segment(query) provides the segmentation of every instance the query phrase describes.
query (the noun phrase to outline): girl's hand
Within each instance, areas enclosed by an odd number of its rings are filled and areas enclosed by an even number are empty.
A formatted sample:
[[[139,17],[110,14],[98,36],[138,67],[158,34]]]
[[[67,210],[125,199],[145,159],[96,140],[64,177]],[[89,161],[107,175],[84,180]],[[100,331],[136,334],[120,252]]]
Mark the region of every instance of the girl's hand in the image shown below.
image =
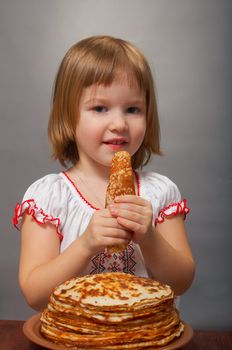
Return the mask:
[[[138,196],[132,195],[126,195],[124,196],[116,197],[114,203],[110,204],[109,207],[110,212],[117,220],[118,224],[122,225],[125,229],[133,232],[132,240],[136,243],[140,244],[140,242],[146,238],[149,238],[149,236],[152,232],[152,217],[153,212],[152,210],[152,206],[150,202]]]
[[[113,217],[108,209],[101,209],[103,210],[98,210],[94,212],[90,221],[85,231],[81,237],[85,240],[85,245],[86,249],[89,253],[89,255],[95,255],[103,250],[108,246],[114,245],[127,244],[131,241],[132,237],[132,233],[125,227],[122,226],[115,217]]]

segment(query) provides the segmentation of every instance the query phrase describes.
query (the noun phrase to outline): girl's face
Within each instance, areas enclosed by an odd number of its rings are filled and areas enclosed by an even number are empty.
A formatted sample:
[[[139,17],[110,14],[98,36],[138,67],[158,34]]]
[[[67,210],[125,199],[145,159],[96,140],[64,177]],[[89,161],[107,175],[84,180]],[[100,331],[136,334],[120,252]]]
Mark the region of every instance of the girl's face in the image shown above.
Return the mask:
[[[80,162],[88,162],[109,167],[113,156],[116,151],[126,150],[132,155],[138,150],[144,138],[146,127],[146,106],[144,93],[134,83],[134,87],[129,85],[126,80],[120,79],[115,79],[112,84],[108,86],[102,85],[93,85],[85,89],[80,100],[78,118],[76,129],[76,139],[80,160]]]

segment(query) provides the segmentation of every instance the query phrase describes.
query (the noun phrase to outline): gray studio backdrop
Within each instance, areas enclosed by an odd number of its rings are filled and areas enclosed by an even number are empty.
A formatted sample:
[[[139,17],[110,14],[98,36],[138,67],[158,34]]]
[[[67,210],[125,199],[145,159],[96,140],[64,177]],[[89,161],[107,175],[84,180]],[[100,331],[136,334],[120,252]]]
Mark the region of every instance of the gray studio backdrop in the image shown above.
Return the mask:
[[[151,64],[156,82],[162,132],[162,146],[166,156],[162,158],[154,158],[149,168],[171,177],[178,185],[183,195],[188,201],[191,211],[186,222],[190,240],[197,263],[197,273],[192,287],[181,299],[181,317],[196,328],[232,329],[231,230],[231,159],[231,36],[232,0],[218,0],[91,0],[0,0],[0,112],[1,190],[0,291],[0,319],[27,319],[33,312],[26,304],[19,289],[17,279],[20,233],[13,228],[11,220],[16,202],[20,201],[27,187],[34,181],[45,174],[62,170],[59,164],[50,162],[47,138],[47,124],[52,86],[57,67],[68,48],[77,41],[89,35],[108,34],[128,39],[142,49]]]

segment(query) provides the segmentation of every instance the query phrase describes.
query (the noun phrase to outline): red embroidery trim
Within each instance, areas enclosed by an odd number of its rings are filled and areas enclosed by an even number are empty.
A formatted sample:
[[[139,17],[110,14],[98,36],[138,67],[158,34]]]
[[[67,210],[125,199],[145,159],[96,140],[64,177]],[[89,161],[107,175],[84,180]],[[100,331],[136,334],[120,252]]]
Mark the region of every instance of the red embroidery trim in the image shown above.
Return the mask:
[[[61,240],[63,239],[63,235],[59,230],[60,223],[60,219],[59,218],[55,218],[44,213],[43,209],[41,208],[39,209],[36,205],[34,199],[27,199],[29,200],[25,200],[22,204],[18,203],[17,204],[15,208],[15,214],[13,218],[13,223],[16,228],[19,229],[18,225],[19,223],[19,218],[21,218],[24,213],[28,215],[31,215],[35,221],[39,224],[45,224],[46,222],[50,222],[55,225],[57,234]],[[43,218],[39,220],[35,215],[39,214],[43,216]]]
[[[67,173],[63,171],[63,173],[69,181],[73,186],[83,201],[89,206],[93,209],[98,210],[100,209],[95,207],[82,195],[82,194],[78,189],[75,184],[67,174]]]
[[[100,209],[95,207],[84,197],[75,184],[68,175],[65,171],[61,172],[63,173],[75,189],[76,190],[78,194],[85,203],[91,208],[95,210],[100,210]],[[138,189],[138,196],[140,196],[140,182],[138,174],[134,171],[135,176]]]
[[[187,206],[187,204],[186,199],[184,199],[180,202],[179,202],[171,204],[160,211],[158,216],[155,220],[155,226],[159,223],[160,223],[164,222],[165,218],[170,218],[168,217],[176,216],[182,214],[184,214],[184,221],[189,211],[190,213],[190,209]],[[171,210],[169,209],[173,209],[168,213],[167,211]]]

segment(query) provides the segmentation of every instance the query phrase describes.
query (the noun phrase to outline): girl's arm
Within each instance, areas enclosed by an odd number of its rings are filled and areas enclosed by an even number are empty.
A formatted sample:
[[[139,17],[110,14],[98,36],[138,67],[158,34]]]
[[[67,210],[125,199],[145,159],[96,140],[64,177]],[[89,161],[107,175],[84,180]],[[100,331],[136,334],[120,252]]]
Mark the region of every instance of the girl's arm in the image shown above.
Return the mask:
[[[19,283],[28,304],[33,308],[37,310],[42,310],[46,305],[53,288],[71,278],[83,274],[91,258],[109,245],[122,244],[127,244],[131,239],[131,234],[119,225],[116,219],[112,217],[107,209],[103,209],[94,212],[88,226],[83,234],[78,238],[66,249],[60,254],[60,240],[53,225],[48,223],[42,225],[37,223],[31,216],[25,215],[21,231],[21,247],[19,269]]]
[[[182,216],[180,215],[170,218],[165,219],[164,223],[160,223],[154,228],[152,224],[152,207],[150,202],[140,197],[128,195],[116,198],[115,203],[109,206],[112,215],[116,217],[119,223],[129,230],[133,231],[133,241],[139,244],[144,258],[146,267],[154,279],[169,284],[177,296],[183,293],[191,286],[195,271],[195,264],[188,241],[184,225]]]
[[[176,295],[181,295],[191,286],[195,272],[195,264],[188,241],[184,225],[182,216],[180,215],[166,219],[163,223],[157,224],[156,228],[153,229],[150,235],[148,234],[140,243],[140,247],[144,257],[146,266],[154,278],[171,286]]]
[[[41,310],[46,306],[49,297],[54,287],[68,279],[82,272],[86,266],[90,258],[82,239],[80,238],[72,243],[61,255],[60,252],[60,240],[56,232],[56,229],[54,225],[47,223],[44,225],[40,225],[29,216],[25,216],[21,232],[21,245],[19,269],[19,283],[28,304],[33,308],[37,310]]]

